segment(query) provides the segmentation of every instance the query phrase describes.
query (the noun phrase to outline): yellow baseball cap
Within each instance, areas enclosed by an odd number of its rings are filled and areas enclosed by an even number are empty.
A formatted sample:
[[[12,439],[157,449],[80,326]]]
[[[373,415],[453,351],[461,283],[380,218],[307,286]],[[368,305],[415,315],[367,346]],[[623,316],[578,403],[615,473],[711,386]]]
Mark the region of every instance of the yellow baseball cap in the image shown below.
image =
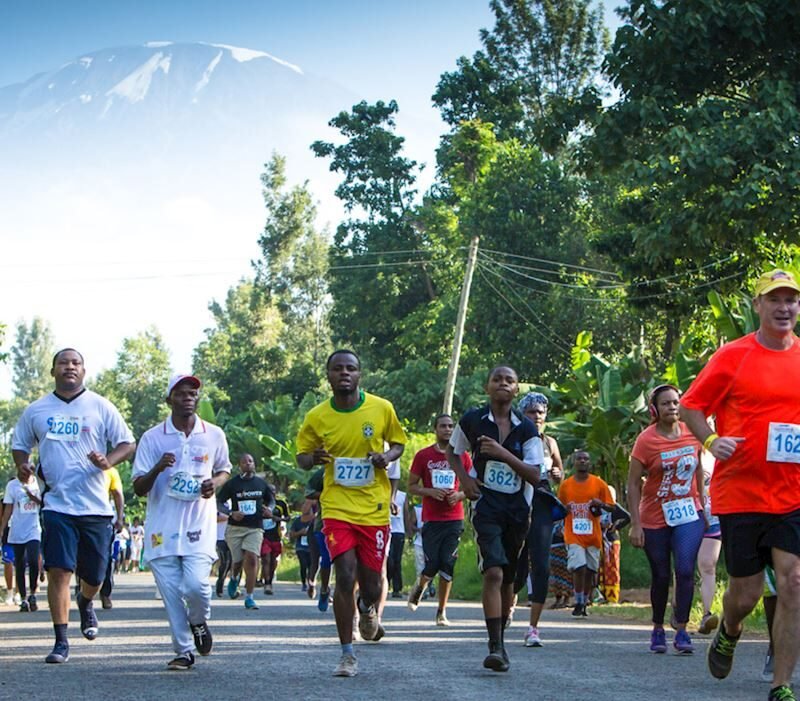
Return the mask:
[[[792,273],[779,269],[774,269],[761,275],[758,280],[755,286],[755,297],[759,296],[780,288],[788,288],[800,293],[800,286]]]

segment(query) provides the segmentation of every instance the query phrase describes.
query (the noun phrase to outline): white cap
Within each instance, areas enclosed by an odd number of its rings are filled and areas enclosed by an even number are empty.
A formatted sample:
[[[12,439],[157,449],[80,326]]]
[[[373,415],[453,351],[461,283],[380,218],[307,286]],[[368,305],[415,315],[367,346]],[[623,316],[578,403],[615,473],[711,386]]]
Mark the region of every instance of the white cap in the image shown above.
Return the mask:
[[[192,375],[184,374],[175,374],[170,379],[167,387],[166,396],[168,399],[176,385],[183,381],[187,381],[193,384],[195,389],[199,389],[202,384],[198,378]]]

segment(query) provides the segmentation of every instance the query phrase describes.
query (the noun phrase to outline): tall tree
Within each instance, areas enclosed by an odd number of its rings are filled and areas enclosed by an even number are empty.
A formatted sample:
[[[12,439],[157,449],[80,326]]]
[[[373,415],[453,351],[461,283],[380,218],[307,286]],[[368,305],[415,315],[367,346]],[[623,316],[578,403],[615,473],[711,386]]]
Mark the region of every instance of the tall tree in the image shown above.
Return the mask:
[[[53,335],[48,322],[39,317],[34,317],[28,326],[23,320],[17,324],[15,342],[11,349],[12,367],[12,375],[14,386],[14,396],[29,403],[52,390],[52,378],[50,374],[52,363],[52,356],[56,349]]]
[[[169,411],[165,403],[165,391],[170,375],[169,352],[159,331],[152,327],[134,336],[123,339],[114,367],[100,373],[92,384],[99,392],[113,401],[124,415],[136,437],[140,437],[142,433],[164,418]]]
[[[548,152],[556,151],[585,117],[595,111],[599,97],[596,79],[603,54],[609,43],[608,34],[602,23],[602,7],[591,8],[591,0],[491,0],[490,5],[496,20],[493,30],[481,29],[480,36],[484,48],[470,58],[460,57],[456,71],[443,74],[432,98],[450,127],[475,118],[494,124],[502,138],[513,136],[535,143]]]

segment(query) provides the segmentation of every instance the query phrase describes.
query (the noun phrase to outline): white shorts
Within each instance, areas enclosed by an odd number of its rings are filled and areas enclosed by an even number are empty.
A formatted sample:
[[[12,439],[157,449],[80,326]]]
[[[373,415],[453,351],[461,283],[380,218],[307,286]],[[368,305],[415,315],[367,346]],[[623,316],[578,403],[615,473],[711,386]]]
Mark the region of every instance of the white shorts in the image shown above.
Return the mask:
[[[568,558],[567,567],[569,571],[573,571],[582,567],[585,567],[592,571],[597,572],[599,568],[599,561],[600,553],[599,548],[592,546],[586,548],[577,544],[568,544]]]

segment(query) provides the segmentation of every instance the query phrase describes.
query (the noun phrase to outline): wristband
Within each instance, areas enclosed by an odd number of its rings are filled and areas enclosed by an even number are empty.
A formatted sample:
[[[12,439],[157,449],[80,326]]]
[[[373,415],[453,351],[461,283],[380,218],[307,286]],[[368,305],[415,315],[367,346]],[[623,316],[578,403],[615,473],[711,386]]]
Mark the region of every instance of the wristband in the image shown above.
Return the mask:
[[[708,451],[711,445],[719,436],[717,433],[711,433],[705,440],[703,444],[703,448]]]

